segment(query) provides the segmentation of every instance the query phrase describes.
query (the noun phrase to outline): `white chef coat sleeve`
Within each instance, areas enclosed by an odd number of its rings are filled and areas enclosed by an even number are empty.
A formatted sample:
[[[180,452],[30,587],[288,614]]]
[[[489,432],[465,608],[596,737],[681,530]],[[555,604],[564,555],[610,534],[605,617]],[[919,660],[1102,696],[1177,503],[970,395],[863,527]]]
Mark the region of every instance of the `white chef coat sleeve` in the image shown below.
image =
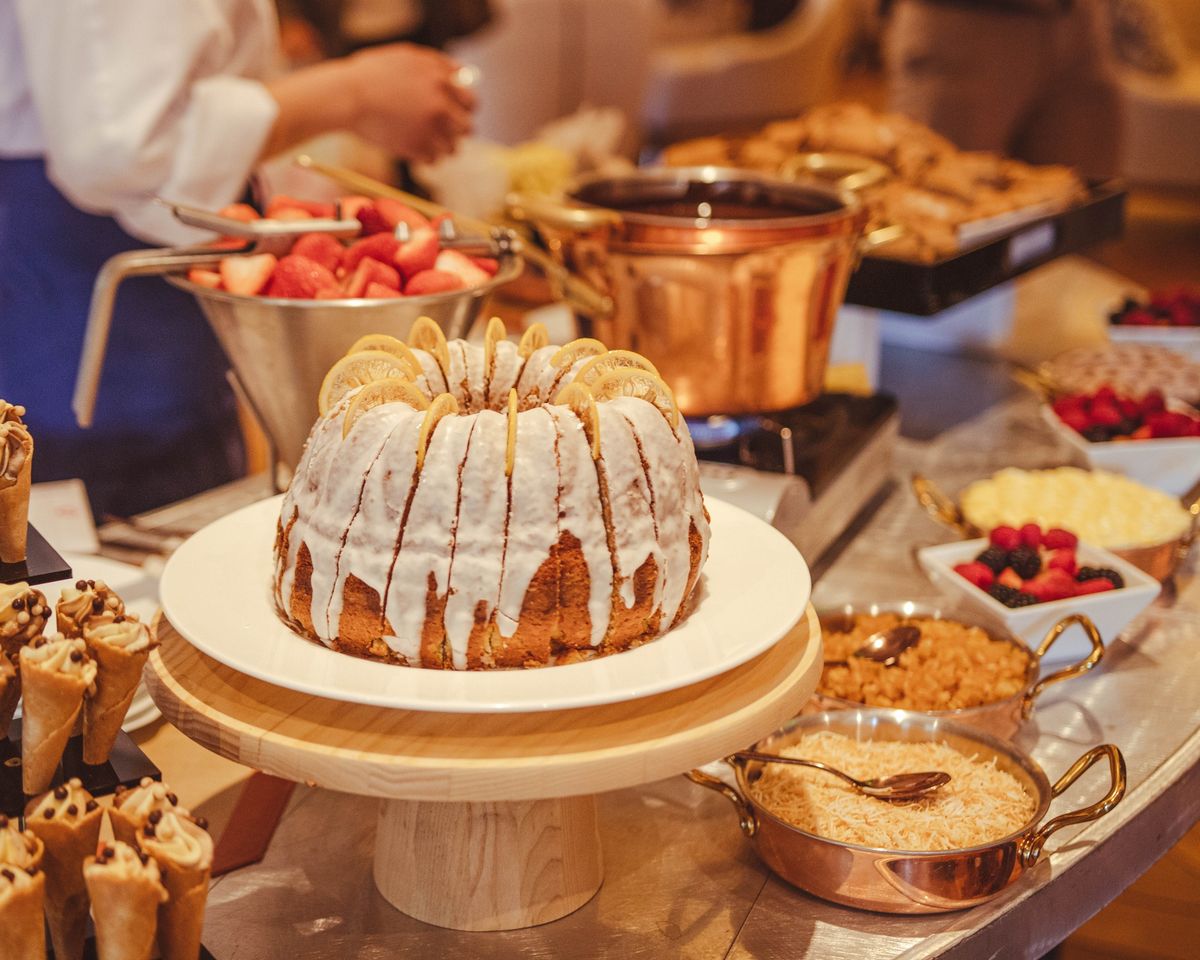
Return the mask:
[[[31,91],[45,140],[48,175],[58,188],[79,208],[114,216],[126,231],[151,242],[187,244],[208,235],[179,225],[154,197],[217,209],[239,197],[277,115],[277,104],[262,83],[243,74],[263,74],[275,39],[262,34],[275,26],[262,17],[256,0],[17,0],[19,23]]]

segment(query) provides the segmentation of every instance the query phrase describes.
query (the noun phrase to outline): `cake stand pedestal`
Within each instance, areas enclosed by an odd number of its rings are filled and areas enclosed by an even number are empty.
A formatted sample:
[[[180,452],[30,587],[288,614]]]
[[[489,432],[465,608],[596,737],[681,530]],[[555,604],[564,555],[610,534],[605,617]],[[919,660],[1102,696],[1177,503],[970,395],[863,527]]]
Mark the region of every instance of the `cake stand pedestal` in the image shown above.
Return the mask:
[[[151,656],[146,678],[150,693],[166,718],[192,739],[216,753],[271,774],[314,786],[381,798],[373,876],[383,897],[406,914],[434,925],[465,930],[510,930],[559,919],[589,901],[604,877],[594,795],[676,775],[753,743],[797,713],[816,688],[821,669],[820,630],[811,606],[790,632],[765,653],[722,675],[659,695],[605,705],[547,712],[474,714],[422,712],[345,703],[288,690],[251,678],[198,652],[161,617],[156,625],[161,645]]]

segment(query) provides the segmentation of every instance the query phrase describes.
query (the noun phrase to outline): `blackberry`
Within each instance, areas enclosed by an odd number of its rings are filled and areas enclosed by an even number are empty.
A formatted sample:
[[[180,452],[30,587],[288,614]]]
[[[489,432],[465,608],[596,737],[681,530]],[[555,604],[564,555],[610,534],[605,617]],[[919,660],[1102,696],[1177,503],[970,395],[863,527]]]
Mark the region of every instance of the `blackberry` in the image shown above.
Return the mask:
[[[1016,597],[1005,605],[1014,608],[1023,607],[1039,603],[1038,598],[1032,594],[1023,591],[1018,593]]]
[[[1024,546],[1018,548],[1010,553],[1008,561],[1010,567],[1024,580],[1030,580],[1040,572],[1042,564],[1037,550]]]
[[[1082,436],[1090,442],[1098,443],[1107,442],[1110,438],[1110,428],[1100,425],[1093,425],[1085,428],[1082,432]]]
[[[1100,568],[1084,566],[1079,568],[1076,574],[1076,582],[1084,582],[1096,579],[1104,578],[1109,580],[1115,588],[1124,588],[1123,577],[1117,571],[1107,568]]]
[[[992,584],[987,591],[990,596],[1007,606],[1010,606],[1012,601],[1019,595],[1021,591],[1006,585],[997,582]]]
[[[992,545],[987,548],[976,557],[975,561],[981,563],[998,575],[1009,565],[1009,553],[998,546]]]

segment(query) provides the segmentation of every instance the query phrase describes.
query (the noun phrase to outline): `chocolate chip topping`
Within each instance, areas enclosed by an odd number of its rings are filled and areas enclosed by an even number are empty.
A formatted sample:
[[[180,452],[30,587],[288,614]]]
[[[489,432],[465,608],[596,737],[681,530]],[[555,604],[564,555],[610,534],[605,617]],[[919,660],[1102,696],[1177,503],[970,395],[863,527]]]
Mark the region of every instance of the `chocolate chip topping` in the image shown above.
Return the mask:
[[[85,580],[79,579],[75,584],[75,589],[82,592],[87,588],[87,584]]]
[[[192,822],[201,829],[207,831],[209,824],[207,819],[203,817],[194,817]]]
[[[78,807],[74,804],[70,804],[66,809],[67,815],[73,817],[79,814]]]
[[[85,658],[82,652],[78,650],[73,650],[70,655],[70,658],[72,661],[77,663],[82,661]]]
[[[109,845],[106,845],[103,850],[104,856],[110,858],[115,856],[115,848]]]
[[[91,609],[93,613],[100,613],[103,611],[104,607],[103,601],[99,598],[95,598],[92,602]]]
[[[113,619],[113,623],[121,623],[125,622],[126,618],[124,615],[116,615]]]
[[[153,824],[147,823],[143,829],[143,835],[147,837],[151,838],[155,837],[155,828]]]
[[[149,861],[149,855],[144,852],[138,851],[138,855],[141,862],[143,866],[147,865]]]
[[[31,877],[36,877],[39,871],[39,868],[35,866],[25,868],[27,874]]]
[[[94,589],[96,585],[96,581],[93,579],[89,579],[87,582],[88,587]]]
[[[54,798],[60,800],[65,799],[68,795],[68,791],[66,787],[61,785],[55,789],[53,793]]]
[[[158,810],[153,810],[148,816],[148,820],[150,824],[156,825],[162,820],[162,811]]]
[[[51,819],[55,816],[55,812],[53,808],[47,808],[44,812],[45,819]]]
[[[15,875],[10,869],[4,868],[6,869],[0,869],[0,874],[6,879],[11,882],[15,880]]]
[[[89,813],[92,812],[98,808],[99,804],[96,800],[92,799],[88,800],[85,806],[85,812]]]
[[[24,609],[25,605],[25,601],[22,597],[18,597],[13,600],[11,605],[13,609],[20,611]]]
[[[178,806],[178,799],[177,795],[173,792],[168,792],[165,797],[172,806]]]

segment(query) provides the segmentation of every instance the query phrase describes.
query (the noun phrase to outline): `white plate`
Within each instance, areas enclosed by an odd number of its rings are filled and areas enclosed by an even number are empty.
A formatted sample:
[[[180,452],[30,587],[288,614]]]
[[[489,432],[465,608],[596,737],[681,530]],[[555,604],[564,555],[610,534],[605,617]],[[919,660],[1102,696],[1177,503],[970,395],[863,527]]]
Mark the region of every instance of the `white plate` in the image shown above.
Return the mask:
[[[630,651],[575,664],[528,670],[445,671],[405,667],[362,659],[332,651],[292,633],[277,617],[272,597],[273,545],[281,497],[274,497],[230,514],[191,537],[168,561],[160,583],[163,611],[178,632],[204,653],[238,671],[282,687],[336,700],[432,712],[527,712],[576,708],[639,698],[674,689],[726,672],[767,650],[799,622],[811,595],[811,579],[803,557],[781,533],[747,512],[709,497],[713,535],[696,606],[686,620],[662,638]]]

